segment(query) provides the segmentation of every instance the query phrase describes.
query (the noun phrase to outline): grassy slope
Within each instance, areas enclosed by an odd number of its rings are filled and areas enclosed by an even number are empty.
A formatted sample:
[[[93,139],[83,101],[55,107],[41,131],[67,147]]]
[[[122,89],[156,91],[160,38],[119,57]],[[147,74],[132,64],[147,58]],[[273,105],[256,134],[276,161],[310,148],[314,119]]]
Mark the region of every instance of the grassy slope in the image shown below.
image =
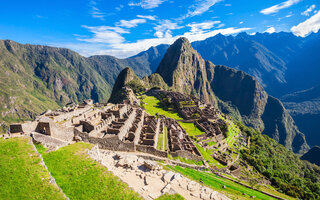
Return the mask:
[[[112,199],[116,200],[121,199],[141,199],[140,196],[128,188],[128,186],[119,179],[107,171],[107,169],[96,162],[89,158],[86,152],[93,145],[84,143],[77,143],[62,148],[54,152],[47,153],[43,153],[43,158],[51,173],[55,178],[57,183],[62,189],[67,196],[71,199],[83,200],[106,199],[110,200]]]
[[[215,190],[220,191],[226,194],[232,198],[233,199],[241,200],[242,199],[250,199],[251,196],[255,196],[257,199],[268,200],[275,199],[254,190],[245,187],[233,182],[226,179],[221,178],[214,174],[206,172],[202,172],[195,170],[187,168],[184,168],[177,166],[175,167],[169,167],[169,168],[182,174],[192,179],[197,181],[201,181],[206,185],[210,187]]]
[[[56,187],[49,183],[50,178],[48,172],[40,163],[40,157],[36,153],[33,148],[29,143],[28,145],[29,139],[25,138],[13,138],[5,140],[1,138],[0,139],[0,199],[8,199],[12,200],[17,199],[35,199],[44,200],[46,199],[51,200],[60,199],[64,199],[63,194]]]

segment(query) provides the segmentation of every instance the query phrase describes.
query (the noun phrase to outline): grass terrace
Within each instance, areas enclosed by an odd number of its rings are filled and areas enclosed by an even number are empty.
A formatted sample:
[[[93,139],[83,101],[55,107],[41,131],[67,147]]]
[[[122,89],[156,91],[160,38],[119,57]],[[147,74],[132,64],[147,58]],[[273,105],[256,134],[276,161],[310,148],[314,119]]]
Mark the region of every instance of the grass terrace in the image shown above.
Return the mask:
[[[93,144],[81,143],[77,143],[61,148],[55,152],[46,153],[42,151],[42,155],[47,166],[52,175],[55,179],[57,183],[68,197],[71,199],[84,200],[90,199],[91,200],[105,199],[112,200],[125,199],[138,200],[142,199],[138,194],[133,191],[117,177],[113,175],[104,167],[95,161],[89,158],[87,154],[88,149],[92,148]],[[38,144],[37,148],[39,148]]]
[[[220,177],[212,173],[194,170],[195,169],[183,168],[179,166],[171,167],[173,166],[167,166],[168,168],[196,181],[201,182],[205,185],[208,186],[217,191],[219,191],[229,196],[230,198],[239,200],[252,199],[251,197],[255,196],[255,199],[268,200],[273,200],[274,198],[257,191],[248,188],[229,180]]]
[[[0,199],[8,199],[13,200],[28,199],[51,200],[64,200],[65,198],[58,188],[51,184],[48,170],[43,167],[40,163],[41,159],[34,149],[29,143],[29,138],[12,138],[4,140],[0,137]]]

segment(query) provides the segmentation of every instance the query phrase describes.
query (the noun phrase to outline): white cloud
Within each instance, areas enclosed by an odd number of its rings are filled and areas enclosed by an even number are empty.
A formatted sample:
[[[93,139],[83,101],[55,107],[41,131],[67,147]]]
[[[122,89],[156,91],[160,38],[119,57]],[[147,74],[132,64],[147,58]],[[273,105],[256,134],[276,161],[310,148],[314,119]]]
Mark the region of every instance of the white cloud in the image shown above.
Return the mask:
[[[277,31],[276,30],[274,27],[269,27],[268,29],[263,32],[265,33],[269,33],[271,34]]]
[[[198,15],[199,15],[209,10],[210,8],[211,7],[217,3],[222,1],[224,0],[203,0],[205,1],[201,1],[197,4],[192,6],[191,9],[193,10],[189,10],[187,14],[183,17],[181,18],[183,19],[188,17],[192,17]]]
[[[94,34],[92,38],[78,38],[79,41],[83,41],[93,43],[99,43],[116,44],[121,43],[125,41],[124,37],[121,36],[121,34],[125,33],[129,33],[129,32],[119,27],[115,27],[101,26],[94,27],[86,26],[82,26],[83,28],[87,28],[86,29]]]
[[[171,36],[171,30],[174,30],[183,28],[183,26],[179,26],[176,22],[172,22],[171,20],[163,20],[161,21],[160,21],[158,25],[154,27],[155,32],[156,31],[154,35],[155,36],[159,38],[161,38],[165,36],[167,33],[167,35],[170,34]]]
[[[301,15],[308,16],[309,16],[312,11],[316,8],[316,5],[311,5],[308,9],[301,13]]]
[[[104,20],[105,14],[106,13],[101,12],[99,8],[98,9],[96,1],[92,0],[91,0],[89,4],[89,5],[91,9],[90,13],[93,18],[97,18],[101,20]]]
[[[140,52],[146,50],[152,46],[155,46],[161,44],[171,44],[180,37],[184,37],[188,38],[190,42],[198,40],[203,40],[209,37],[212,37],[219,33],[226,35],[238,33],[244,31],[250,30],[250,28],[229,28],[203,31],[203,30],[211,26],[203,25],[203,29],[199,32],[194,32],[190,31],[185,33],[181,35],[172,36],[171,34],[166,34],[171,31],[167,30],[161,37],[146,39],[139,40],[135,42],[130,43],[125,41],[125,39],[119,35],[115,35],[118,33],[113,31],[123,32],[113,27],[91,27],[83,26],[93,33],[94,33],[94,37],[87,39],[77,39],[81,41],[89,42],[89,44],[74,44],[58,45],[70,48],[77,51],[83,55],[87,56],[94,55],[110,55],[115,56],[119,58],[123,58],[135,55]],[[112,32],[113,34],[109,33]]]
[[[243,24],[245,22],[241,21],[240,20],[239,24]]]
[[[167,0],[141,0],[141,1],[137,3],[131,2],[127,5],[132,6],[139,6],[143,8],[144,9],[150,9],[158,7],[159,5],[166,1]]]
[[[205,31],[203,30],[207,30],[213,28],[215,24],[218,24],[222,22],[220,21],[206,21],[208,22],[197,23],[193,23],[186,25],[189,27],[191,27],[191,32],[194,33],[199,33]]]
[[[148,15],[137,15],[137,17],[151,20],[156,20],[156,16]]]
[[[131,28],[135,27],[139,24],[146,23],[146,20],[144,19],[133,19],[131,20],[120,20],[120,21],[117,25],[121,27]]]
[[[307,36],[309,33],[313,32],[315,33],[319,31],[320,27],[320,12],[319,10],[316,14],[309,18],[305,21],[297,25],[292,27],[291,30],[295,35],[303,37]]]
[[[288,0],[286,1],[281,3],[270,7],[262,10],[261,9],[260,13],[267,15],[279,12],[280,10],[291,7],[291,6],[296,4],[300,2],[301,1],[303,0]]]

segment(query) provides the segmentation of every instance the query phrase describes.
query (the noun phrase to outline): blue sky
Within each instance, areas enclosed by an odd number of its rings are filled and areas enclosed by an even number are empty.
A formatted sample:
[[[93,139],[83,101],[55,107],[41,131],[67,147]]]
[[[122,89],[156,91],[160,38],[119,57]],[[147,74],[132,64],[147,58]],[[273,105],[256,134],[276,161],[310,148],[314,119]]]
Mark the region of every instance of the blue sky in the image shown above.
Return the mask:
[[[112,55],[122,58],[134,55],[153,46],[164,43],[170,44],[177,38],[182,36],[186,37],[191,41],[202,40],[219,33],[226,34],[235,34],[244,31],[251,35],[257,32],[277,32],[281,31],[292,32],[297,35],[304,37],[313,32],[317,32],[320,28],[320,0],[187,0],[106,0],[31,0],[27,1],[19,0],[3,0],[0,15],[0,39],[8,39],[23,43],[38,44],[70,48],[86,56],[101,54]]]

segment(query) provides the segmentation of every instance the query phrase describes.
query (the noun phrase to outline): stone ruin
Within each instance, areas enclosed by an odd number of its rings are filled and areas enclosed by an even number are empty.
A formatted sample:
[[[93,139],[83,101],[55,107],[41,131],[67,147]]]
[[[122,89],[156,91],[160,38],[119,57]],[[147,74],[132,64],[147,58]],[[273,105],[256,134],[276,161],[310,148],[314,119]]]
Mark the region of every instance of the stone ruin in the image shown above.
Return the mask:
[[[18,124],[11,124],[10,129],[11,133],[19,132],[30,133],[34,139],[47,145],[54,146],[54,142],[59,147],[75,141],[84,141],[96,144],[102,149],[106,149],[118,151],[138,151],[147,153],[162,157],[168,157],[169,152],[178,156],[196,160],[202,160],[201,154],[197,150],[187,135],[177,122],[168,119],[148,115],[142,108],[136,105],[128,104],[101,104],[99,103],[93,104],[92,100],[88,100],[80,104],[69,104],[62,108],[54,111],[48,111],[37,117],[35,121]],[[167,151],[162,151],[157,149],[159,133],[164,131],[164,126],[168,127],[168,141],[172,147]],[[183,131],[178,135],[177,130]]]
[[[176,120],[171,119],[167,118],[165,121],[166,126],[168,131],[169,144],[169,148],[171,152],[172,155],[175,156],[184,157],[189,159],[198,161],[203,160],[199,151],[195,146],[188,135],[185,131],[179,124]]]

